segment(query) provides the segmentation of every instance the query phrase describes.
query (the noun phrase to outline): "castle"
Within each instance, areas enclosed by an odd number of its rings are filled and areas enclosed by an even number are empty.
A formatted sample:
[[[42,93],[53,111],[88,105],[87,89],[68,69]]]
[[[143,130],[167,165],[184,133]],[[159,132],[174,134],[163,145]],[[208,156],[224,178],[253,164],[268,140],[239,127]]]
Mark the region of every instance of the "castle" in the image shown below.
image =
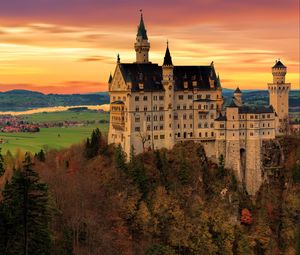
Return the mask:
[[[168,44],[166,50],[162,66],[149,62],[149,55],[150,45],[142,14],[134,46],[136,53],[136,61],[132,63],[121,63],[119,55],[114,75],[109,77],[110,113],[110,122],[108,138],[109,143],[120,144],[128,156],[133,145],[136,153],[140,153],[146,150],[163,148],[172,149],[175,143],[186,141],[202,142],[208,158],[217,162],[221,156],[225,161],[225,167],[232,168],[238,180],[244,184],[249,194],[255,194],[263,181],[261,165],[261,149],[263,141],[274,139],[276,134],[280,132],[280,124],[288,116],[288,93],[291,85],[285,83],[286,67],[279,61],[273,66],[272,71],[274,79],[272,84],[268,84],[270,96],[270,105],[251,107],[244,105],[242,101],[242,93],[238,87],[235,91],[232,101],[225,109],[223,105],[222,89],[220,79],[215,70],[213,62],[206,66],[174,66]]]

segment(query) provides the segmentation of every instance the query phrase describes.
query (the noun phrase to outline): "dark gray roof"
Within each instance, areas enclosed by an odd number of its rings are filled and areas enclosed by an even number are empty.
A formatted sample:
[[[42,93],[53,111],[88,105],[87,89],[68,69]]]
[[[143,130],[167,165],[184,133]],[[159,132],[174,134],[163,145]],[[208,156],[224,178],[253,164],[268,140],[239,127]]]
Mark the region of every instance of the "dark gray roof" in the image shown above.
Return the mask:
[[[164,59],[163,65],[167,66],[171,66],[173,65],[171,56],[168,45],[167,47]]]
[[[140,25],[139,23],[138,29],[137,36],[142,36],[143,39],[148,40],[147,33],[147,29],[146,31],[143,19],[143,15],[141,13]]]
[[[272,106],[242,106],[240,107],[239,108],[239,114],[251,113],[255,114],[266,113],[274,113],[274,110]]]
[[[282,62],[279,60],[277,62],[276,60],[275,66],[274,64],[273,68],[286,68],[286,66],[284,66]]]
[[[215,121],[226,121],[227,119],[228,118],[224,115],[221,114],[221,112],[219,116],[216,120],[215,118]]]
[[[124,78],[125,78],[126,82],[131,82],[132,84],[132,91],[139,91],[139,83],[143,83],[144,85],[144,91],[158,91],[163,90],[162,79],[162,69],[158,64],[146,63],[145,64],[141,63],[142,64],[136,63],[120,63],[119,66]]]
[[[157,64],[147,63],[123,63],[119,64],[121,72],[125,80],[132,83],[132,91],[139,91],[139,83],[144,83],[144,91],[159,91],[164,90],[162,83],[162,67]],[[196,88],[200,90],[210,90],[209,76],[214,80],[214,85],[213,89],[217,89],[219,87],[215,71],[213,66],[174,66],[174,72],[175,90],[177,91],[184,90],[184,82],[188,82],[188,90],[193,90],[192,82],[197,80],[197,84]]]
[[[228,106],[230,108],[238,108],[238,107],[235,102],[233,98],[231,102]]]
[[[214,85],[213,89],[217,89],[220,85],[218,80],[213,66],[174,66],[174,74],[175,86],[175,90],[183,90],[184,88],[183,84],[186,82],[188,83],[188,90],[193,90],[193,81],[197,81],[197,86],[195,87],[201,90],[209,90],[211,89],[210,85],[209,78],[212,78],[214,81]]]
[[[110,74],[108,82],[110,84],[112,82],[112,78],[113,79],[111,74]]]
[[[234,92],[234,93],[241,94],[242,93],[240,89],[239,88],[238,86],[235,91]]]

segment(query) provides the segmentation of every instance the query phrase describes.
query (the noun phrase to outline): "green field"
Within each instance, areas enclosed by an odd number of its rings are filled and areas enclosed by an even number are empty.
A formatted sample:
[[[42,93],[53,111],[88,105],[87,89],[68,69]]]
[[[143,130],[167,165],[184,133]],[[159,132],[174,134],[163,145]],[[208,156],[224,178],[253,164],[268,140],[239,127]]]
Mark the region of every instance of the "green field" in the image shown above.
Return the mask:
[[[79,127],[63,127],[45,128],[41,128],[39,133],[0,133],[0,140],[3,139],[4,143],[0,145],[4,154],[9,149],[13,154],[19,149],[24,152],[29,151],[34,153],[39,151],[41,149],[57,149],[69,147],[73,144],[79,143],[89,137],[94,129],[99,128],[104,135],[108,132],[108,123],[99,123],[95,124],[86,125]],[[40,113],[22,116],[30,122],[53,122],[68,121],[93,122],[91,121],[109,120],[109,113],[100,113],[92,111],[75,112],[66,111],[64,112]]]
[[[92,121],[109,120],[109,114],[107,113],[100,113],[95,111],[87,110],[89,111],[74,112],[70,111],[58,112],[53,112],[47,113],[45,112],[28,115],[23,115],[22,117],[26,120],[30,122],[50,122],[71,121],[76,121],[83,122]]]

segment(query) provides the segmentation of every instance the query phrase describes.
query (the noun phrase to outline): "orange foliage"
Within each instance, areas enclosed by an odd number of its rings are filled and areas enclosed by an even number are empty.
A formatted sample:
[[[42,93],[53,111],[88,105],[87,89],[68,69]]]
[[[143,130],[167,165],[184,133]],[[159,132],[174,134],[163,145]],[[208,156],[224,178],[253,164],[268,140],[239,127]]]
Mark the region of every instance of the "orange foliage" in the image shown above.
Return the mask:
[[[242,214],[241,219],[242,224],[251,225],[253,221],[252,218],[251,212],[246,208],[244,208],[243,210],[242,208],[241,216]]]

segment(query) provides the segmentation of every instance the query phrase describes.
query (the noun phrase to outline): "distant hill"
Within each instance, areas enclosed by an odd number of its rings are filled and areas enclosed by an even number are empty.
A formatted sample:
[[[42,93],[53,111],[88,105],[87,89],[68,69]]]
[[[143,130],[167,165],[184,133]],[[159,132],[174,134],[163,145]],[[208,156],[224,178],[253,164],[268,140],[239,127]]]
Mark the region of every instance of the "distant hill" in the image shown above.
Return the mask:
[[[39,92],[24,90],[13,90],[5,92],[0,92],[0,111],[21,111],[38,108],[44,107],[65,106],[90,105],[98,105],[105,104],[109,103],[109,97],[107,92],[103,92],[90,94],[44,94]]]
[[[5,92],[0,92],[0,111],[21,111],[43,107],[66,106],[93,105],[98,105],[105,104],[109,103],[109,99],[108,92],[98,92],[86,94],[44,94],[40,92],[31,91],[25,90],[13,90]],[[243,101],[250,105],[261,105],[268,104],[268,90],[245,90],[243,93]],[[289,100],[290,106],[290,112],[300,112],[300,90],[291,90]],[[223,88],[223,94],[225,101],[225,105],[230,103],[234,90]]]

